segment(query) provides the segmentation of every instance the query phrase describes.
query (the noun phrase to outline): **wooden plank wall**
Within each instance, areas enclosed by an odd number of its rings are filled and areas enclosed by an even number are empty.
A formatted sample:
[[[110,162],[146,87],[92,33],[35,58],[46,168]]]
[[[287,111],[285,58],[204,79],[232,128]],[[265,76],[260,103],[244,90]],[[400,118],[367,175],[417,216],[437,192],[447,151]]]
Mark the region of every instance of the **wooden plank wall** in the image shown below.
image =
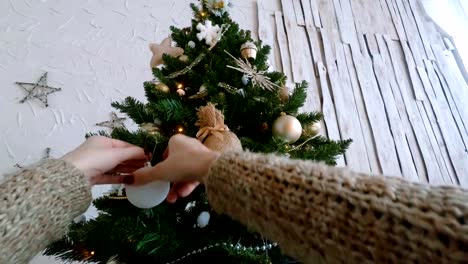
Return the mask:
[[[310,81],[310,86],[305,111],[322,110],[325,114],[323,134],[335,139],[353,138],[354,142],[346,154],[338,160],[339,166],[347,166],[361,172],[369,172],[403,177],[413,181],[468,186],[468,86],[458,65],[454,53],[454,45],[427,16],[419,0],[281,0],[281,10],[272,11],[264,8],[264,0],[258,0],[259,36],[265,43],[279,48],[277,69],[284,71],[291,82]]]

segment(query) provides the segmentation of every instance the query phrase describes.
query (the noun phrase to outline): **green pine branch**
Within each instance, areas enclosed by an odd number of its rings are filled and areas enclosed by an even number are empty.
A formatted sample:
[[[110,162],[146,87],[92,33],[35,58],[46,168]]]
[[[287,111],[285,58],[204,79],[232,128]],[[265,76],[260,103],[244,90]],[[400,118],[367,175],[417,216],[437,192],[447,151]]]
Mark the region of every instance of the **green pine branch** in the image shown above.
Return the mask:
[[[301,113],[296,116],[296,117],[301,123],[303,127],[320,121],[323,119],[323,113],[319,112],[312,112],[308,113]]]
[[[304,81],[300,84],[296,84],[296,86],[289,98],[289,100],[284,104],[283,108],[283,112],[284,112],[291,115],[296,115],[298,111],[298,109],[302,107],[304,105],[307,95],[307,90],[308,86],[307,82]]]
[[[154,122],[154,116],[148,111],[143,103],[139,101],[132,97],[127,97],[124,101],[120,102],[114,102],[110,105],[115,108],[128,115],[135,123],[140,124]]]
[[[175,123],[185,123],[185,122],[189,123],[194,122],[195,109],[191,109],[186,105],[182,104],[181,100],[173,99],[164,99],[154,103],[148,103],[148,109],[153,112],[163,121]]]

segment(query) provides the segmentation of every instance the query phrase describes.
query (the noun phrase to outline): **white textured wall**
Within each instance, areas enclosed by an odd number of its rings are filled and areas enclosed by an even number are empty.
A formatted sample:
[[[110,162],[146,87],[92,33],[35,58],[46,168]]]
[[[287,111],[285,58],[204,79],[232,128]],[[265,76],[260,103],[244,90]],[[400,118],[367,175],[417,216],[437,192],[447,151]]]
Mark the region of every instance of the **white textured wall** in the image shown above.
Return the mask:
[[[80,0],[0,0],[0,112],[1,116],[0,129],[0,175],[15,170],[13,166],[17,163],[25,165],[33,163],[40,159],[45,148],[50,147],[52,157],[59,157],[82,142],[86,132],[96,131],[95,123],[108,119],[111,110],[110,103],[130,95],[144,100],[143,81],[152,79],[149,65],[150,53],[148,49],[148,42],[158,42],[169,34],[169,25],[183,27],[188,26],[192,17],[189,3],[197,1],[179,0],[98,0],[94,1]],[[49,74],[48,79],[50,86],[62,87],[63,91],[53,94],[49,98],[50,107],[46,108],[38,101],[31,101],[24,104],[19,104],[25,93],[15,82],[35,82],[46,70]],[[232,16],[245,28],[256,28],[256,6],[254,0],[235,0]],[[46,259],[36,259],[34,263],[51,263]],[[100,193],[102,188],[94,191]],[[88,215],[96,214],[91,211]]]
[[[453,37],[459,53],[466,69],[468,66],[468,0],[421,0],[429,16],[450,35]]]

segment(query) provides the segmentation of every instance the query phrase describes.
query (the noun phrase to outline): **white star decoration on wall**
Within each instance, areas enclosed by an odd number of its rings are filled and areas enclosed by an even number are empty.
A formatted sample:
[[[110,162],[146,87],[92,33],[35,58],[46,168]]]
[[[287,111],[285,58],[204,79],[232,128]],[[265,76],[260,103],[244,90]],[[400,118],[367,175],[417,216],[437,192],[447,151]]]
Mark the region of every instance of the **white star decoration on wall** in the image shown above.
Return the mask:
[[[127,118],[118,117],[116,113],[112,112],[111,113],[111,120],[102,122],[96,124],[97,126],[106,127],[112,129],[119,128],[123,128],[124,126],[124,122],[126,119]]]
[[[27,93],[27,95],[21,100],[18,102],[23,103],[32,99],[37,99],[41,101],[44,105],[46,107],[48,107],[48,95],[62,90],[61,88],[57,88],[48,86],[47,83],[47,72],[45,72],[40,78],[38,82],[34,83],[20,82],[16,82],[16,84],[23,88]]]

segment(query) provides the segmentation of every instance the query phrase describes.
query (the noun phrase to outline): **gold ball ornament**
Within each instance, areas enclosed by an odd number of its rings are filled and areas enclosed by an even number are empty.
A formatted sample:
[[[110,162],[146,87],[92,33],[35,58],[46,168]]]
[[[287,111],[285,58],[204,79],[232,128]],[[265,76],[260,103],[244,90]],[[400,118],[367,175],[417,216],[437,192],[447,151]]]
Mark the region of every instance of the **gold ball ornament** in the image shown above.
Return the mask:
[[[156,89],[165,93],[169,93],[170,91],[170,89],[166,84],[162,83],[159,83],[155,84],[155,87]]]
[[[221,9],[225,7],[225,2],[222,0],[221,1],[217,1],[213,3],[213,8],[216,9]]]
[[[179,60],[183,62],[188,62],[189,58],[187,55],[181,55],[180,57],[179,55]]]
[[[279,97],[282,102],[285,102],[289,100],[289,88],[286,86],[282,86],[279,91]]]
[[[249,41],[241,45],[240,51],[241,53],[241,57],[245,59],[256,59],[258,49],[254,43]]]
[[[315,136],[319,134],[322,126],[320,122],[316,122],[316,123],[311,124],[305,127],[303,133],[309,136]]]
[[[301,137],[302,133],[302,126],[298,119],[293,116],[292,116],[284,114],[283,115],[276,119],[273,125],[272,131],[273,135],[279,137],[289,143],[293,143],[295,142]]]

